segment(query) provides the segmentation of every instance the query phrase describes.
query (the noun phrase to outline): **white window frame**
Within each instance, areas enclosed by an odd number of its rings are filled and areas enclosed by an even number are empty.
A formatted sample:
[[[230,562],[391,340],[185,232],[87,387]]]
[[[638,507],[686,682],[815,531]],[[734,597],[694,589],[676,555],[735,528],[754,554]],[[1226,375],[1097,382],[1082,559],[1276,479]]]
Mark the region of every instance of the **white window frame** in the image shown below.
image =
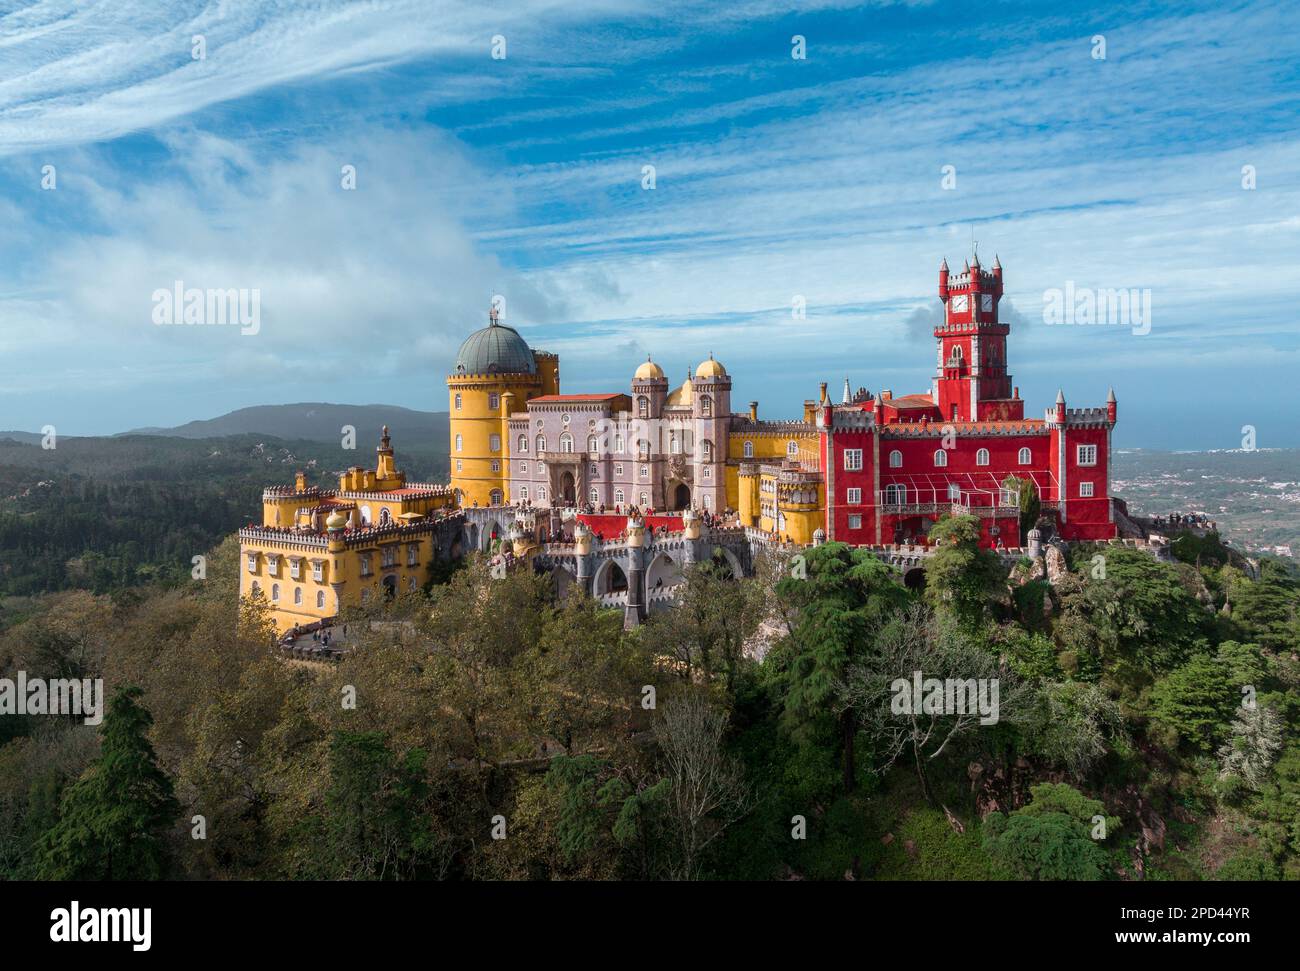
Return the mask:
[[[847,489],[846,496],[846,503],[850,505],[860,505],[862,501],[862,489],[859,487],[852,487]]]
[[[948,459],[947,450],[940,448],[934,452],[934,467],[947,467],[948,463]]]
[[[1080,444],[1076,446],[1076,464],[1081,467],[1091,467],[1097,464],[1098,447],[1094,444]]]
[[[1079,498],[1094,498],[1094,483],[1091,481],[1079,481]]]
[[[980,448],[976,454],[976,466],[988,466],[990,463],[990,451],[986,448]]]
[[[892,450],[889,455],[889,468],[901,468],[903,463],[903,458],[900,450]]]
[[[863,449],[845,449],[843,453],[843,465],[845,471],[861,471],[863,467]]]
[[[1032,464],[1032,451],[1027,447],[1023,447],[1019,450],[1018,457],[1018,461],[1020,465],[1024,466]]]

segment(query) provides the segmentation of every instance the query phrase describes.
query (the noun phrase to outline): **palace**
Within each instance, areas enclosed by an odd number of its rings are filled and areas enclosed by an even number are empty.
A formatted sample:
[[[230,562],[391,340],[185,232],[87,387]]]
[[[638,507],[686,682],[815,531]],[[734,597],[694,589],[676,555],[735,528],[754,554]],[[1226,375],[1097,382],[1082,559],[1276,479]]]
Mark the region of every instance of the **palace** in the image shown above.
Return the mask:
[[[832,404],[822,383],[818,399],[805,401],[800,420],[760,421],[755,400],[741,413],[732,412],[730,374],[711,355],[672,390],[662,368],[649,360],[636,369],[627,392],[560,394],[557,356],[531,350],[520,335],[491,314],[489,325],[466,338],[449,381],[453,488],[462,505],[562,506],[623,515],[628,509],[732,514],[740,523],[803,545],[825,539],[861,544],[924,542],[929,524],[956,506],[979,517],[987,546],[1020,546],[1018,496],[1006,487],[1008,478],[1034,483],[1044,512],[1054,517],[1063,539],[1106,539],[1115,535],[1110,502],[1110,436],[1118,408],[1112,391],[1104,407],[1070,410],[1061,393],[1043,418],[1025,418],[1023,401],[1008,372],[1008,324],[998,319],[1004,281],[1000,261],[986,272],[975,256],[958,275],[940,267],[938,292],[946,317],[935,330],[937,361],[929,392],[896,396],[890,391],[852,393],[846,380],[842,401]]]
[[[927,392],[895,395],[889,390],[852,392],[846,379],[840,402],[830,400],[825,382],[795,420],[760,420],[757,400],[733,412],[731,374],[712,354],[672,388],[663,368],[649,358],[636,369],[626,391],[561,393],[558,355],[534,349],[492,309],[487,326],[464,339],[449,378],[451,470],[449,485],[409,484],[396,468],[386,427],[374,470],[355,467],[341,473],[336,491],[308,486],[300,473],[296,485],[265,490],[262,525],[241,530],[241,594],[266,596],[280,631],[332,618],[345,606],[419,587],[430,578],[435,561],[472,549],[501,549],[507,527],[517,550],[555,548],[548,562],[567,562],[575,554],[549,541],[557,538],[588,552],[591,543],[628,545],[645,531],[701,543],[700,521],[733,546],[714,546],[737,564],[746,544],[806,545],[826,541],[925,550],[929,525],[948,512],[977,516],[983,545],[1004,551],[1035,544],[1038,536],[1020,536],[1019,489],[1032,482],[1048,532],[1063,541],[1113,539],[1117,534],[1110,485],[1110,436],[1118,415],[1114,393],[1102,407],[1069,408],[1061,392],[1042,418],[1025,418],[1024,403],[1008,371],[1008,324],[998,319],[1004,275],[999,261],[985,271],[976,255],[955,275],[943,261],[937,286],[945,317],[935,328],[936,368]],[[635,561],[593,583],[583,551],[575,560],[576,577],[597,597],[624,591],[634,622],[645,610],[651,554],[638,544]],[[699,551],[678,550],[689,561]]]

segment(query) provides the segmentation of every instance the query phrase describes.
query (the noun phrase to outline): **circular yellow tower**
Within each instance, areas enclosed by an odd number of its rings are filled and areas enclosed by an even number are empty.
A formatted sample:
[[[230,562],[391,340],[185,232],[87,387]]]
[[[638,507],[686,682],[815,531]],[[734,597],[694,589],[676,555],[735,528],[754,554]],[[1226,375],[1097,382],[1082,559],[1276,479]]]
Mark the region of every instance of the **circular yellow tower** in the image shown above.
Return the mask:
[[[460,346],[452,374],[447,378],[450,410],[450,483],[462,506],[500,505],[511,501],[508,491],[510,446],[508,439],[508,422],[512,411],[522,411],[526,401],[544,394],[557,394],[559,387],[557,355],[533,351],[516,330],[501,323],[495,306],[489,312],[489,325],[471,334]]]

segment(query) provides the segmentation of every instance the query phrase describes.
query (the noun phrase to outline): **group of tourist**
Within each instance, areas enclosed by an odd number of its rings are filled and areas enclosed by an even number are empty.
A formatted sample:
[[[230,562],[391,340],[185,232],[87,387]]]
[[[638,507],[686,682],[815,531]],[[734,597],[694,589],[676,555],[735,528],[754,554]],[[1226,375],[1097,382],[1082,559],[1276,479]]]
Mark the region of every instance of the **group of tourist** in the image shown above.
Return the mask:
[[[1217,530],[1217,522],[1209,519],[1205,514],[1192,513],[1188,514],[1174,513],[1163,517],[1157,516],[1153,517],[1152,524],[1155,529],[1162,529],[1199,528],[1204,529]]]

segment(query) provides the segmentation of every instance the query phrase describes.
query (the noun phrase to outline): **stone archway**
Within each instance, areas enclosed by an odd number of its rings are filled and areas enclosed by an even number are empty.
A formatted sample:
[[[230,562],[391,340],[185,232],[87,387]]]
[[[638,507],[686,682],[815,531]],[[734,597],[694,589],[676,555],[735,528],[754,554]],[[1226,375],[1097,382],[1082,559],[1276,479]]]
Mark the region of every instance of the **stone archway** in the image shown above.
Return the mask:
[[[567,504],[576,504],[576,488],[574,476],[571,471],[565,470],[560,478],[560,493],[562,501]]]
[[[691,504],[691,491],[689,486],[685,483],[678,483],[673,490],[670,497],[671,507],[673,510],[678,511],[689,509]]]
[[[745,575],[744,569],[740,561],[732,551],[723,546],[715,546],[712,551],[710,559],[713,564],[729,571],[734,579],[742,579]]]
[[[919,592],[925,590],[926,580],[926,576],[924,568],[920,566],[916,566],[905,570],[903,578],[904,584],[907,589]]]
[[[382,587],[385,600],[394,600],[397,594],[397,577],[393,574],[388,574],[383,577],[382,582]]]
[[[646,582],[647,596],[653,598],[657,594],[662,594],[684,581],[680,567],[668,553],[660,553],[652,562],[646,573]]]
[[[628,590],[628,581],[627,576],[619,563],[613,559],[608,559],[598,568],[593,580],[593,586],[594,596],[599,597],[611,594],[624,593]]]

